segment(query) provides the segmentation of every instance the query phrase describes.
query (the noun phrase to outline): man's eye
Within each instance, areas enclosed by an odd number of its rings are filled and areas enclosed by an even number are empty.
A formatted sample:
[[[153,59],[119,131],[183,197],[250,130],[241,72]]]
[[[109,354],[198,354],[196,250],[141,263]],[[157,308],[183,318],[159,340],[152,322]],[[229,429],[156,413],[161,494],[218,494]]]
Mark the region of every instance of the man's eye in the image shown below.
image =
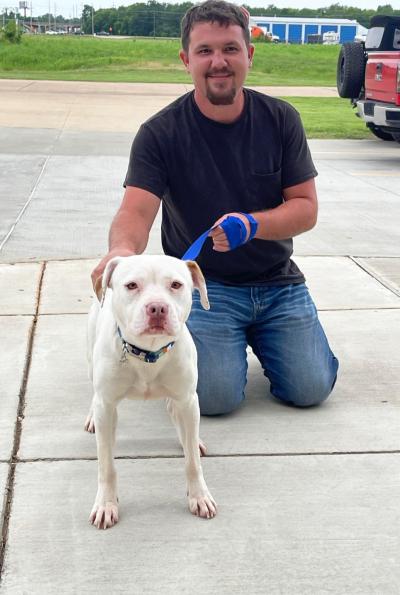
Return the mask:
[[[198,51],[200,52],[197,53],[202,54],[207,54],[211,51],[207,48],[204,48]]]
[[[237,48],[234,46],[228,46],[226,49],[226,51],[232,53],[237,51]]]
[[[138,287],[137,283],[133,282],[126,284],[126,288],[129,290],[134,290],[138,288]]]
[[[174,289],[180,289],[181,286],[182,288],[182,283],[178,282],[179,281],[174,281],[173,283],[172,281],[171,288]]]

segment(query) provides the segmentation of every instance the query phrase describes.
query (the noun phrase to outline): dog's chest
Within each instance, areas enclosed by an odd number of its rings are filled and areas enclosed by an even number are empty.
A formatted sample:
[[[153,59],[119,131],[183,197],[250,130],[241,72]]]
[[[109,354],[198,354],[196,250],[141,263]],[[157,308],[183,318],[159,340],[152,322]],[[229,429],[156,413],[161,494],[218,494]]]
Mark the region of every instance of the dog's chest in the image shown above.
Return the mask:
[[[144,383],[139,383],[129,388],[124,398],[133,399],[142,399],[146,400],[151,399],[158,399],[168,397],[165,387],[152,383],[148,384]]]
[[[125,382],[126,389],[125,398],[132,399],[155,399],[164,398],[169,396],[168,392],[169,392],[163,379],[164,374],[156,370],[153,364],[149,364],[138,362],[144,368],[137,370],[136,366],[128,372]]]

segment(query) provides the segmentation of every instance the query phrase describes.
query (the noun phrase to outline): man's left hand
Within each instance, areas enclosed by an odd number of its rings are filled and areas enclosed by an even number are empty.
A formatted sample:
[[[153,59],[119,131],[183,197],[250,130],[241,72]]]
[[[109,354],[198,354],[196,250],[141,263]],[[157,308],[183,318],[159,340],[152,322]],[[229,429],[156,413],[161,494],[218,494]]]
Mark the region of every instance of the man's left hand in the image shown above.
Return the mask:
[[[212,227],[217,226],[216,229],[212,230],[209,235],[213,241],[213,250],[221,252],[226,252],[231,249],[229,243],[228,239],[223,229],[218,225],[224,221],[227,217],[232,216],[239,218],[244,224],[246,228],[247,233],[246,238],[246,242],[249,237],[251,230],[249,221],[243,214],[236,212],[231,212],[233,213],[228,213],[219,218],[213,225]]]

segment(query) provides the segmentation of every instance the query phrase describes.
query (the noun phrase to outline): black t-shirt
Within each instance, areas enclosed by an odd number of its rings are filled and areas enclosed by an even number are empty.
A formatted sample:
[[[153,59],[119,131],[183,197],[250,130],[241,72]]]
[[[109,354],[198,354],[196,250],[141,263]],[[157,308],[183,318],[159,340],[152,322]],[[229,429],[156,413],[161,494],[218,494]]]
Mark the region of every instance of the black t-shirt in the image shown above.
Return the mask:
[[[298,112],[288,103],[245,88],[245,106],[241,115],[234,123],[226,124],[210,120],[201,113],[195,102],[193,91],[183,96],[143,123],[133,142],[125,186],[137,186],[154,194],[162,200],[162,245],[166,254],[181,258],[191,243],[225,213],[237,211],[252,212],[274,208],[283,202],[282,189],[307,181],[317,175],[309,150]],[[292,240],[270,241],[256,239],[232,251],[221,253],[212,250],[212,241],[208,238],[197,260],[206,278],[230,285],[278,285],[303,282],[305,278],[290,257],[292,253]]]

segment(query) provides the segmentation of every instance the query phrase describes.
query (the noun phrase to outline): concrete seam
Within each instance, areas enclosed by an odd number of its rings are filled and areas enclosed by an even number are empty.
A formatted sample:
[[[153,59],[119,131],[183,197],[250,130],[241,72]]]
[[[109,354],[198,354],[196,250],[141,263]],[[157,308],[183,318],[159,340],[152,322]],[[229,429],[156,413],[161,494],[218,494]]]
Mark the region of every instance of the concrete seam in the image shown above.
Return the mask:
[[[379,276],[377,276],[372,270],[362,263],[356,259],[360,257],[354,257],[350,256],[350,258],[358,267],[369,275],[384,287],[389,290],[395,295],[400,297],[400,291],[394,287],[388,282]]]
[[[43,261],[36,293],[36,305],[35,314],[30,328],[21,385],[19,392],[19,398],[16,422],[15,421],[13,448],[11,456],[8,462],[9,466],[8,474],[3,503],[1,519],[0,564],[0,584],[2,578],[9,526],[12,508],[15,480],[16,467],[19,461],[18,457],[18,453],[20,446],[25,407],[26,403],[25,398],[32,357],[34,339],[38,317],[43,279],[47,263]]]
[[[280,458],[314,456],[345,456],[352,455],[356,456],[363,455],[377,455],[400,454],[400,450],[396,449],[392,450],[338,451],[295,452],[269,453],[233,453],[207,454],[203,459],[234,458],[242,458],[246,457],[253,458]],[[76,462],[84,461],[89,462],[93,462],[97,461],[97,457],[72,457],[48,458],[44,457],[19,459],[18,464],[41,463]],[[185,454],[156,455],[141,455],[131,456],[127,455],[115,456],[113,460],[152,460],[175,459],[183,459]]]
[[[0,253],[4,246],[10,238],[16,227],[30,203],[43,176],[46,167],[51,155],[48,155],[46,158],[38,177],[30,194],[25,204],[20,211],[15,221],[12,225],[9,231],[3,240],[0,245]]]
[[[400,308],[400,302],[398,306],[383,306],[375,305],[377,306],[354,307],[327,308],[318,307],[318,312],[354,312],[359,311],[361,312],[376,311],[377,309],[385,311],[398,311]],[[87,312],[76,311],[76,312],[71,311],[67,312],[41,312],[40,315],[44,317],[49,316],[88,316],[89,306]],[[4,317],[9,316],[21,316],[18,314],[9,314],[5,315],[1,315]]]

